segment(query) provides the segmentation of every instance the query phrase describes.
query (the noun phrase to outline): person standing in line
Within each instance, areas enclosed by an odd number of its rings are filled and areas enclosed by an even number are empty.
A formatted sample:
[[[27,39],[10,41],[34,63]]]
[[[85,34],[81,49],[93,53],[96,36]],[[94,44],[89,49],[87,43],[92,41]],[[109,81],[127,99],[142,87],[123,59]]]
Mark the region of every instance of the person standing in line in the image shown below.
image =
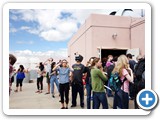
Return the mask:
[[[106,67],[110,67],[108,66],[112,65],[112,62],[111,62],[113,58],[113,56],[112,55],[108,55],[106,65]]]
[[[50,75],[51,69],[51,65],[53,61],[53,58],[51,58],[44,62],[44,65],[46,65],[46,73],[47,71],[46,78],[47,78],[46,80],[48,87],[47,85],[48,89],[48,92],[44,93],[46,94],[50,94]]]
[[[129,107],[129,82],[133,83],[133,74],[132,70],[129,66],[129,62],[126,56],[124,55],[120,55],[122,56],[119,56],[116,64],[112,72],[112,74],[118,73],[122,82],[123,82],[123,85],[122,85],[120,90],[117,92],[115,92],[115,94],[113,104],[113,109],[117,109],[117,107],[121,108],[122,109],[128,109]]]
[[[113,70],[114,66],[112,62],[113,58],[113,56],[112,55],[108,55],[106,64],[105,68],[106,66],[106,71],[108,75],[108,78],[110,78],[110,74],[108,74],[112,72],[109,70]],[[107,89],[107,93],[108,97],[113,97],[112,92],[111,91]],[[109,82],[107,84],[108,87],[110,87]]]
[[[75,59],[76,63],[72,65],[73,70],[73,74],[72,83],[71,82],[72,86],[72,103],[71,107],[76,107],[77,105],[76,98],[77,100],[77,93],[79,93],[80,99],[80,104],[81,108],[84,108],[84,88],[82,80],[83,75],[85,68],[86,67],[82,64],[81,63],[83,59],[83,56],[79,55],[76,55]]]
[[[133,55],[129,53],[129,54],[126,55],[128,60],[129,60],[129,65],[133,72],[134,74],[134,70],[136,63],[136,61],[132,59],[132,57]],[[135,91],[134,86],[132,83],[129,83],[129,98],[132,100],[134,100],[135,95]]]
[[[44,64],[43,66],[42,62],[40,62],[38,67],[37,74],[37,87],[38,91],[37,89],[36,93],[42,93],[43,87],[43,74],[45,73]]]
[[[87,64],[85,68],[86,79],[85,80],[86,84],[87,98],[87,109],[91,109],[91,93],[92,89],[91,82],[91,73],[90,75],[91,70],[91,66],[92,62],[95,57],[91,57],[87,63]]]
[[[26,72],[23,65],[20,65],[18,71],[17,70],[16,83],[16,88],[15,92],[18,92],[18,88],[20,84],[20,91],[22,91],[22,84],[23,80],[25,77],[25,72]]]
[[[93,109],[99,109],[101,103],[103,108],[104,109],[108,109],[108,103],[105,91],[104,85],[105,83],[108,79],[105,74],[103,70],[102,63],[100,59],[101,58],[94,58],[94,59],[91,66],[92,67],[91,72],[92,87],[93,95]]]
[[[70,90],[69,82],[69,78],[71,74],[71,71],[67,64],[68,63],[67,60],[63,59],[65,60],[62,60],[62,62],[57,64],[53,69],[54,72],[55,70],[59,71],[59,88],[61,100],[59,101],[61,101],[61,105],[62,105],[61,109],[68,109],[69,97],[69,88]],[[65,98],[66,107],[64,104],[64,96]]]
[[[59,93],[59,83],[57,77],[57,70],[55,69],[54,71],[54,66],[55,68],[56,64],[54,61],[51,65],[51,68],[50,79],[51,93],[53,98],[55,98],[54,89],[54,83],[55,83],[58,91]]]
[[[11,79],[14,73],[14,69],[13,66],[17,60],[17,59],[14,55],[10,54],[9,55],[9,96],[11,92],[11,86],[12,84]]]

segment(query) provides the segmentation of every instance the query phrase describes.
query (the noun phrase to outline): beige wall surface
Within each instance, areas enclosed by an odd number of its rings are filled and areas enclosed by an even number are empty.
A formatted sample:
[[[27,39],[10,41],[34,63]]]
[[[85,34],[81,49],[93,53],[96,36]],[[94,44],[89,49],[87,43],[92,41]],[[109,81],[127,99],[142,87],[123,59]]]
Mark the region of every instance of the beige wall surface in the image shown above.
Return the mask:
[[[105,15],[91,14],[90,16],[81,27],[68,43],[68,47],[69,63],[71,65],[75,62],[75,58],[74,53],[77,52],[83,56],[84,57],[83,64],[86,64],[89,58],[93,56],[98,57],[98,48],[105,49],[129,49],[140,48],[140,52],[143,56],[145,53],[145,23],[145,18],[135,18],[119,16],[111,16]],[[113,38],[113,36],[115,33],[117,37]]]
[[[137,22],[134,22],[131,27],[131,48],[140,48],[140,53],[141,55],[145,55],[145,22],[144,18],[140,20],[137,20]]]

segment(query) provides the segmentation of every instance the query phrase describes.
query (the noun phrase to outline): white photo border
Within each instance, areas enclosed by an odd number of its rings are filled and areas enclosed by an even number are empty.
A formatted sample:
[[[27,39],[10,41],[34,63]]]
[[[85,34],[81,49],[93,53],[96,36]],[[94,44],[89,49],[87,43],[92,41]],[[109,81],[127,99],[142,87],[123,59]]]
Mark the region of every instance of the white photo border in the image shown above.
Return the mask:
[[[100,109],[96,110],[90,109],[69,109],[65,110],[57,109],[9,109],[9,75],[9,69],[8,71],[9,65],[9,10],[12,9],[116,9],[114,8],[122,9],[126,8],[133,9],[144,9],[145,11],[145,58],[146,66],[145,73],[146,77],[145,86],[146,89],[151,89],[151,6],[147,3],[6,3],[3,7],[3,110],[4,114],[9,115],[147,115],[152,111],[145,111],[141,109],[116,109],[118,110],[110,109],[104,109],[106,110]]]

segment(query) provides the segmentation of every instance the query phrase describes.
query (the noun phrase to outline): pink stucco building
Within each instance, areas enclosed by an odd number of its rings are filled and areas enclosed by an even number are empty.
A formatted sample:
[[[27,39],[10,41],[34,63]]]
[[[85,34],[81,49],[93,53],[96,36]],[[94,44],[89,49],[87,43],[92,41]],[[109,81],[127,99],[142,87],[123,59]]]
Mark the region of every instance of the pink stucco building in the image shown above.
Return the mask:
[[[87,64],[86,63],[89,59],[89,58],[93,56],[102,58],[106,57],[110,54],[117,56],[121,54],[131,53],[136,56],[140,54],[143,55],[145,54],[145,18],[143,17],[138,18],[119,16],[104,15],[96,14],[91,14],[88,19],[85,20],[85,22],[71,39],[68,44],[68,60],[70,64],[76,63],[75,62],[75,57],[74,53],[78,53],[84,56],[83,64]]]

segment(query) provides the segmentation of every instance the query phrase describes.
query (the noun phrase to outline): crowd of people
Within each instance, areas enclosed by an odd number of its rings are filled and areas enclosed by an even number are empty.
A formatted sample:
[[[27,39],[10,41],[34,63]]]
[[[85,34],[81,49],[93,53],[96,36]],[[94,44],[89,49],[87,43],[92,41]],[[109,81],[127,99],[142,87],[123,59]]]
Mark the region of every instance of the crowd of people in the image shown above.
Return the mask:
[[[102,59],[95,57],[91,57],[85,65],[81,63],[84,57],[79,54],[75,56],[75,64],[71,65],[73,66],[69,68],[68,61],[64,59],[59,61],[58,63],[54,62],[54,58],[50,58],[44,62],[40,62],[37,67],[37,89],[36,93],[43,93],[43,78],[46,77],[47,87],[47,91],[44,95],[51,94],[54,99],[55,97],[55,86],[56,86],[60,100],[61,104],[61,109],[68,109],[69,98],[70,88],[71,92],[72,103],[71,107],[73,108],[77,106],[77,94],[79,93],[80,104],[81,108],[85,108],[84,99],[84,89],[86,89],[86,103],[87,109],[99,109],[101,104],[103,109],[108,109],[108,97],[113,97],[113,109],[129,109],[129,100],[134,100],[135,110],[139,108],[136,102],[136,96],[139,91],[145,87],[144,81],[145,79],[145,58],[137,55],[137,62],[133,60],[131,54],[116,56],[108,55],[108,57]],[[23,80],[25,77],[25,73],[29,71],[25,69],[23,65],[20,65],[18,70],[16,72],[13,68],[13,66],[16,61],[16,57],[10,54],[9,59],[10,66],[9,67],[9,95],[10,93],[14,74],[16,74],[16,89],[14,92],[22,91],[22,86]],[[119,91],[113,91],[110,87],[110,80],[112,76],[118,72],[119,78],[122,83]]]

